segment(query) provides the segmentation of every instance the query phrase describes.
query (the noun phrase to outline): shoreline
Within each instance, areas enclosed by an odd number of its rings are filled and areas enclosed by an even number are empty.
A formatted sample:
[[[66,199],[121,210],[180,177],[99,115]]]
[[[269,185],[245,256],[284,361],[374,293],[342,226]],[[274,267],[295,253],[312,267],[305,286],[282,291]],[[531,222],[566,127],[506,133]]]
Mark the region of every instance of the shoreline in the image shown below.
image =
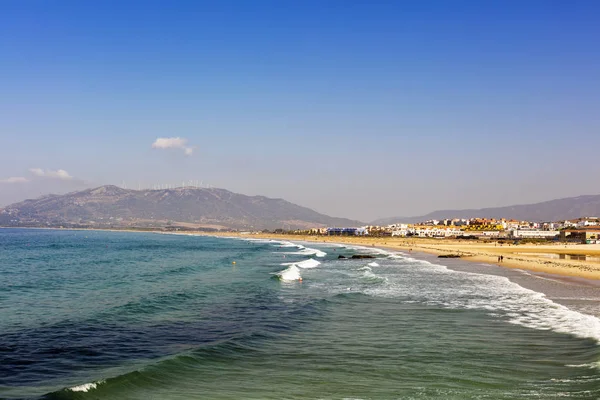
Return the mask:
[[[412,251],[438,255],[445,255],[452,254],[461,255],[458,259],[470,262],[489,264],[507,268],[527,270],[533,272],[555,275],[567,278],[581,278],[594,281],[600,281],[600,262],[554,259],[538,257],[535,254],[583,254],[600,257],[600,246],[596,246],[587,250],[572,247],[580,245],[566,245],[566,251],[564,245],[549,246],[539,245],[497,246],[489,244],[449,241],[443,242],[425,239],[383,238],[373,237],[327,236],[322,237],[295,235],[269,234],[242,234],[233,232],[223,233],[190,233],[183,234],[206,236],[223,236],[247,238],[253,238],[320,243],[327,243],[348,244],[369,247],[375,247],[387,250],[403,251],[408,253]],[[503,262],[497,262],[500,255],[504,257]]]
[[[495,245],[491,243],[470,242],[457,240],[439,239],[379,237],[341,236],[317,236],[261,233],[253,234],[234,232],[204,232],[200,231],[170,232],[159,230],[71,228],[50,228],[40,227],[36,228],[8,227],[2,227],[6,229],[38,229],[64,231],[96,231],[119,232],[150,233],[197,236],[253,238],[320,243],[348,244],[368,247],[375,247],[389,250],[409,252],[414,251],[437,255],[460,255],[460,260],[495,265],[506,268],[521,269],[533,272],[555,275],[568,278],[582,278],[588,280],[600,282],[600,245],[557,244],[547,245]],[[587,261],[547,258],[539,256],[540,254],[553,255],[585,255],[597,258],[599,261]],[[499,255],[504,257],[503,262],[498,262]]]

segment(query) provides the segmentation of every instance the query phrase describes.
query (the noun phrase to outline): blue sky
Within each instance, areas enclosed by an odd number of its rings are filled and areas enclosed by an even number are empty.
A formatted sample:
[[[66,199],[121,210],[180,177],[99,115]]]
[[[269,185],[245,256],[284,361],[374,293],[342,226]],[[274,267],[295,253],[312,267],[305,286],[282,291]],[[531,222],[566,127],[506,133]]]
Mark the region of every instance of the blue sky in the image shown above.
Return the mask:
[[[393,215],[416,215],[442,208],[470,208],[524,203],[597,192],[600,139],[600,52],[600,3],[593,1],[331,1],[26,1],[4,0],[0,6],[0,205],[43,194],[125,181],[130,186],[172,183],[193,179],[242,193],[281,197],[329,214],[366,220]],[[183,149],[153,149],[156,138],[184,138],[194,153],[185,156]]]

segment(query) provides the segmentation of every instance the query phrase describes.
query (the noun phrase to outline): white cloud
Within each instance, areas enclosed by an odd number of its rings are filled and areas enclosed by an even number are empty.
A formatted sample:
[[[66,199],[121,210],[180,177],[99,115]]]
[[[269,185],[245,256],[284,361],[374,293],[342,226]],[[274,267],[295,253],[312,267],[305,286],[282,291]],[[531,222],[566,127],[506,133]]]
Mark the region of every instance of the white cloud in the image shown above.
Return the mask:
[[[0,183],[12,184],[17,183],[24,183],[29,182],[29,179],[28,179],[24,177],[9,177],[9,178],[1,180],[0,179]]]
[[[30,172],[36,176],[40,177],[44,177],[63,180],[71,180],[74,178],[66,171],[61,169],[57,170],[44,170],[40,168],[30,168]]]
[[[153,144],[152,143],[152,148],[159,149],[182,149],[187,156],[192,155],[193,151],[193,147],[187,146],[187,139],[178,137],[174,137],[170,138],[157,138]]]
[[[157,138],[155,142],[152,145],[153,148],[163,149],[170,148],[185,148],[186,142],[187,144],[187,139],[178,137],[171,138]]]

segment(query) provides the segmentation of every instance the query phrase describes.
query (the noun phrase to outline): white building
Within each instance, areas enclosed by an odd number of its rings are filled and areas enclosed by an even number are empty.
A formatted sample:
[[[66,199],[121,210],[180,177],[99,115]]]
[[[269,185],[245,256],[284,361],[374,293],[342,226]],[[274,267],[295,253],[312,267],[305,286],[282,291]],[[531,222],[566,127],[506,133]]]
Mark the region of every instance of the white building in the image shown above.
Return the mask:
[[[559,236],[560,232],[558,231],[554,231],[532,230],[512,230],[511,233],[511,237],[516,238],[551,238]]]
[[[408,229],[409,227],[409,225],[407,224],[398,223],[396,224],[388,225],[388,229],[389,227],[391,230],[400,229]]]
[[[499,237],[501,232],[499,231],[477,231],[473,232],[469,232],[468,234],[471,235],[483,237]]]
[[[577,227],[578,223],[578,221],[574,220],[565,220],[564,224],[562,225],[566,228],[575,227]]]
[[[393,236],[406,237],[409,233],[413,233],[412,230],[407,229],[409,228],[394,228],[392,231],[391,235]]]
[[[598,218],[594,217],[588,217],[577,222],[577,227],[581,228],[589,226],[597,226],[599,225]]]
[[[426,227],[428,228],[419,228],[414,230],[414,234],[420,237],[436,237],[440,238],[445,237],[451,237],[460,236],[464,234],[463,230],[457,229],[447,229],[435,227],[430,227],[432,228]]]

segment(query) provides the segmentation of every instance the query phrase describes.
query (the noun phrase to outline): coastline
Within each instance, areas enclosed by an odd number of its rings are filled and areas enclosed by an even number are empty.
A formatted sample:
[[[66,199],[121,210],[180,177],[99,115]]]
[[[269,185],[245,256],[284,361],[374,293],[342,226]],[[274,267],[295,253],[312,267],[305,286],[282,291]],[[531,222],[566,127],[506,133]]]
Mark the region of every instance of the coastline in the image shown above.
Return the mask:
[[[266,233],[254,234],[235,232],[204,232],[200,231],[168,232],[157,230],[117,229],[63,228],[34,228],[6,227],[6,229],[41,229],[54,230],[128,232],[170,234],[178,235],[256,238],[277,240],[348,244],[369,247],[375,247],[390,250],[410,251],[421,252],[436,255],[460,255],[461,260],[472,262],[490,264],[508,268],[521,269],[533,272],[561,276],[567,278],[582,278],[588,280],[600,282],[600,245],[561,244],[541,245],[532,244],[520,245],[483,243],[444,239],[377,237],[345,236],[315,236]],[[585,261],[565,259],[546,258],[539,255],[587,255],[598,259],[598,261]],[[498,262],[498,256],[503,256],[503,262]]]
[[[320,243],[331,243],[348,244],[369,247],[375,247],[390,250],[411,251],[427,253],[435,255],[460,255],[460,259],[465,261],[490,264],[508,268],[521,269],[533,272],[569,277],[583,278],[587,280],[600,281],[600,261],[587,261],[555,259],[544,258],[538,254],[553,255],[589,255],[600,258],[600,245],[511,245],[495,246],[491,244],[446,240],[442,241],[434,239],[414,239],[382,237],[325,236],[321,237],[313,236],[273,234],[244,234],[232,232],[224,233],[214,233],[192,232],[184,234],[207,236],[217,236],[242,237],[294,241],[295,240]],[[503,262],[498,262],[498,256],[503,256]]]

